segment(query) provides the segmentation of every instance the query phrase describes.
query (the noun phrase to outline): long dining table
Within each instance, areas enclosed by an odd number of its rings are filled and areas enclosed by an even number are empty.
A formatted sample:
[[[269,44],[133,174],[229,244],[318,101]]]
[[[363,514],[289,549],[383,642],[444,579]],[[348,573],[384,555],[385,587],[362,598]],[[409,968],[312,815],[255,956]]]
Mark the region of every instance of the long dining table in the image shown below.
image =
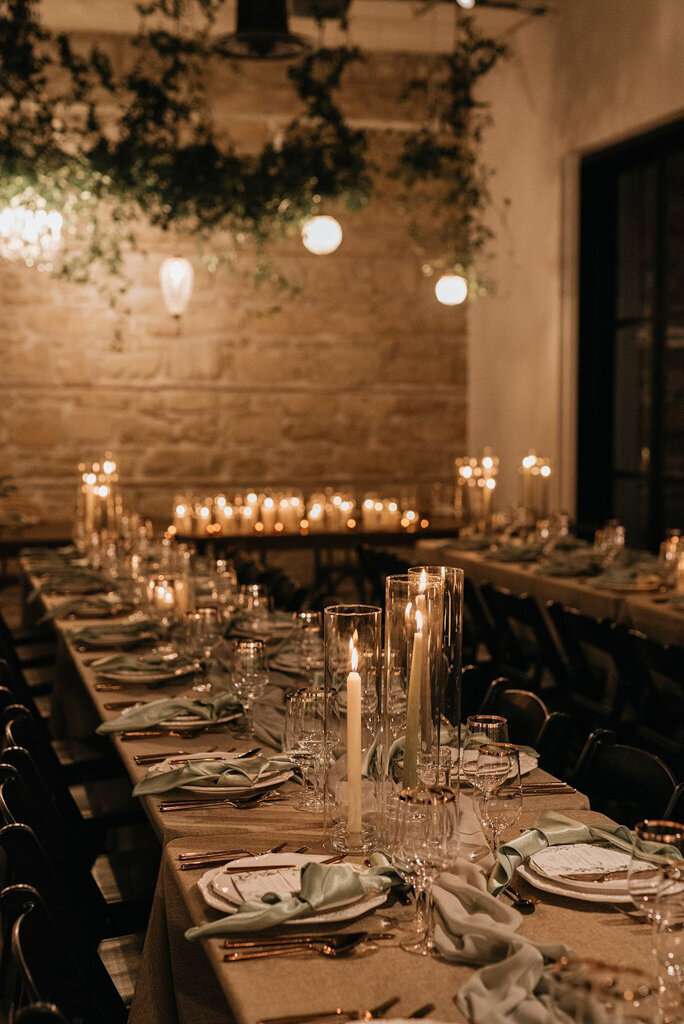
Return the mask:
[[[414,555],[417,564],[447,564],[464,570],[469,578],[476,583],[488,582],[518,594],[529,594],[536,598],[543,610],[546,602],[555,601],[594,617],[622,623],[645,634],[662,644],[684,644],[684,602],[672,603],[670,596],[657,590],[636,592],[628,587],[611,589],[599,585],[590,578],[575,576],[553,576],[538,572],[538,565],[525,562],[502,562],[484,556],[482,552],[462,550],[451,540],[420,539],[416,545]]]
[[[225,963],[222,939],[213,938],[191,943],[184,938],[186,929],[219,916],[205,905],[196,883],[201,871],[180,871],[181,853],[239,847],[257,854],[284,840],[290,850],[306,844],[309,853],[328,852],[321,815],[295,809],[298,786],[291,780],[280,788],[283,801],[242,810],[219,804],[171,813],[161,811],[162,796],[143,796],[140,803],[163,847],[161,867],[130,1017],[131,1024],[211,1024],[228,1021],[253,1024],[267,1017],[351,1006],[363,1010],[393,996],[399,999],[390,1016],[405,1016],[427,1001],[434,1003],[433,1019],[444,1021],[464,1021],[453,998],[473,969],[431,958],[417,958],[399,949],[398,937],[378,944],[377,950],[334,960],[315,955],[296,954],[260,961]],[[536,892],[540,898],[534,913],[523,919],[519,932],[543,943],[566,942],[577,954],[594,956],[651,970],[649,929],[605,905],[585,904]],[[149,692],[131,688],[115,693],[101,689],[91,664],[94,655],[75,644],[68,631],[87,622],[56,619],[53,623],[58,636],[58,664],[53,723],[55,733],[77,733],[82,736],[120,712],[105,706],[122,698],[177,696],[180,687],[161,686]],[[239,751],[255,745],[251,737],[238,735],[230,724],[188,738],[150,737],[128,741],[115,733],[109,736],[133,785],[146,774],[135,757],[178,748],[189,752],[206,750],[208,745]],[[586,823],[606,823],[606,818],[590,810],[585,795],[571,790],[560,793],[524,796],[523,817],[515,829],[531,826],[541,811],[551,808]],[[384,922],[378,911],[343,926],[343,930],[381,930]],[[538,767],[524,781],[544,783],[553,780]],[[40,605],[47,610],[59,599],[41,595]],[[520,883],[527,895],[535,893]],[[260,743],[266,754],[274,751]]]

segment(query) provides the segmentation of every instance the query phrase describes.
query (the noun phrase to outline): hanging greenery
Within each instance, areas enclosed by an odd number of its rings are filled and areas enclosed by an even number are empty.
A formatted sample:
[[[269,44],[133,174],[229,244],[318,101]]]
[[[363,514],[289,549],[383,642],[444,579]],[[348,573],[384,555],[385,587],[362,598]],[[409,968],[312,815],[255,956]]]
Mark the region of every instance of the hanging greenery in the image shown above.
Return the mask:
[[[27,208],[59,211],[63,218],[63,248],[52,269],[70,280],[103,282],[113,299],[126,287],[122,274],[125,253],[138,247],[140,222],[199,240],[212,267],[221,259],[235,261],[241,249],[250,252],[256,274],[271,273],[264,254],[273,240],[293,233],[325,200],[340,200],[353,209],[362,208],[383,185],[376,168],[371,167],[366,132],[347,123],[336,99],[346,67],[362,56],[353,48],[319,49],[290,65],[287,75],[299,104],[298,115],[257,153],[242,153],[212,119],[206,62],[219,61],[211,33],[225,0],[138,0],[140,26],[132,41],[133,60],[128,68],[115,70],[106,54],[96,46],[84,55],[66,35],[51,36],[39,21],[37,0],[0,0],[0,209],[20,203]],[[469,268],[492,236],[482,220],[489,200],[486,172],[478,152],[488,113],[474,98],[474,87],[504,53],[503,47],[478,35],[471,19],[462,18],[453,54],[433,60],[428,76],[411,82],[404,99],[425,96],[425,125],[406,139],[397,166],[389,172],[400,178],[407,208],[425,202],[439,205],[439,215],[446,228],[441,258]],[[414,219],[411,231],[418,245],[420,233]],[[186,16],[188,2],[193,6],[192,24]]]

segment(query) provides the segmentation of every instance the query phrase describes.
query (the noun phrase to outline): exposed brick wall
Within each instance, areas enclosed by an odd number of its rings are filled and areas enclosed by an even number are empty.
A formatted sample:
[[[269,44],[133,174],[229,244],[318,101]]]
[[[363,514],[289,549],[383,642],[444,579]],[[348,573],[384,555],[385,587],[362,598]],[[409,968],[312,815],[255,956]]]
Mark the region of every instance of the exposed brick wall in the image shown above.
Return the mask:
[[[51,514],[70,512],[76,487],[76,464],[110,449],[118,456],[123,481],[135,501],[150,512],[168,512],[174,492],[190,486],[208,494],[220,487],[296,484],[305,489],[324,483],[382,487],[396,481],[428,482],[449,475],[450,459],[464,447],[467,374],[465,312],[440,306],[411,246],[395,198],[387,197],[361,213],[337,212],[346,233],[341,249],[329,257],[313,257],[294,239],[277,251],[277,265],[302,292],[281,296],[223,271],[213,276],[197,266],[194,296],[178,333],[163,307],[156,276],[162,257],[178,249],[193,258],[193,246],[147,236],[148,257],[136,256],[128,265],[133,284],[120,352],[113,345],[113,317],[95,288],[66,284],[18,265],[0,264],[0,473],[11,472],[25,496],[36,496]],[[269,129],[262,115],[287,116],[291,93],[283,87],[281,67],[251,64],[237,71],[226,68],[214,85],[220,119],[238,139],[259,141]],[[352,115],[381,120],[397,115],[392,100],[413,68],[413,58],[387,55],[371,58],[351,74],[344,105]],[[382,161],[389,137],[379,132],[374,139],[374,155]],[[278,312],[265,314],[275,300],[282,303]]]

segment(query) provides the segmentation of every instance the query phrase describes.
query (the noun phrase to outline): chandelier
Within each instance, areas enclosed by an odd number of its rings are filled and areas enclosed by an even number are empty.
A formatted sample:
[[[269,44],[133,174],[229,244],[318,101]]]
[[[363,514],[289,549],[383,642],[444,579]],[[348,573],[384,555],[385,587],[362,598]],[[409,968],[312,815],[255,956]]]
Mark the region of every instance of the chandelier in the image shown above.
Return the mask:
[[[54,269],[54,262],[62,245],[62,235],[63,217],[58,211],[47,211],[43,200],[27,191],[12,198],[7,206],[0,210],[0,256],[12,261],[20,261],[41,271],[50,271]]]

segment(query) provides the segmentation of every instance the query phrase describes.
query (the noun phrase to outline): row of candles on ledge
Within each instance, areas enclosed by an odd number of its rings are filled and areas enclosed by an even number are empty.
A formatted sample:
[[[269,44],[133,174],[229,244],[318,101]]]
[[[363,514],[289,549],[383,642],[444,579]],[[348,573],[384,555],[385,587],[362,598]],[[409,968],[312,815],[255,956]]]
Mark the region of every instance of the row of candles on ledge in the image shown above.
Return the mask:
[[[485,448],[480,459],[466,455],[454,460],[455,476],[454,508],[456,518],[461,525],[474,526],[478,532],[487,533],[491,531],[499,462],[499,458],[492,454],[491,448]],[[531,449],[522,459],[519,471],[521,483],[520,500],[528,521],[532,525],[539,519],[548,517],[550,509],[551,466],[548,459],[540,457]]]
[[[328,489],[305,498],[302,492],[281,492],[236,494],[230,499],[222,494],[201,500],[187,495],[177,495],[173,506],[173,526],[177,534],[183,536],[202,536],[209,534],[247,535],[257,533],[345,532],[361,526],[364,530],[395,530],[413,528],[421,524],[420,515],[409,499],[382,498],[375,494],[367,494],[359,505],[353,495]]]

